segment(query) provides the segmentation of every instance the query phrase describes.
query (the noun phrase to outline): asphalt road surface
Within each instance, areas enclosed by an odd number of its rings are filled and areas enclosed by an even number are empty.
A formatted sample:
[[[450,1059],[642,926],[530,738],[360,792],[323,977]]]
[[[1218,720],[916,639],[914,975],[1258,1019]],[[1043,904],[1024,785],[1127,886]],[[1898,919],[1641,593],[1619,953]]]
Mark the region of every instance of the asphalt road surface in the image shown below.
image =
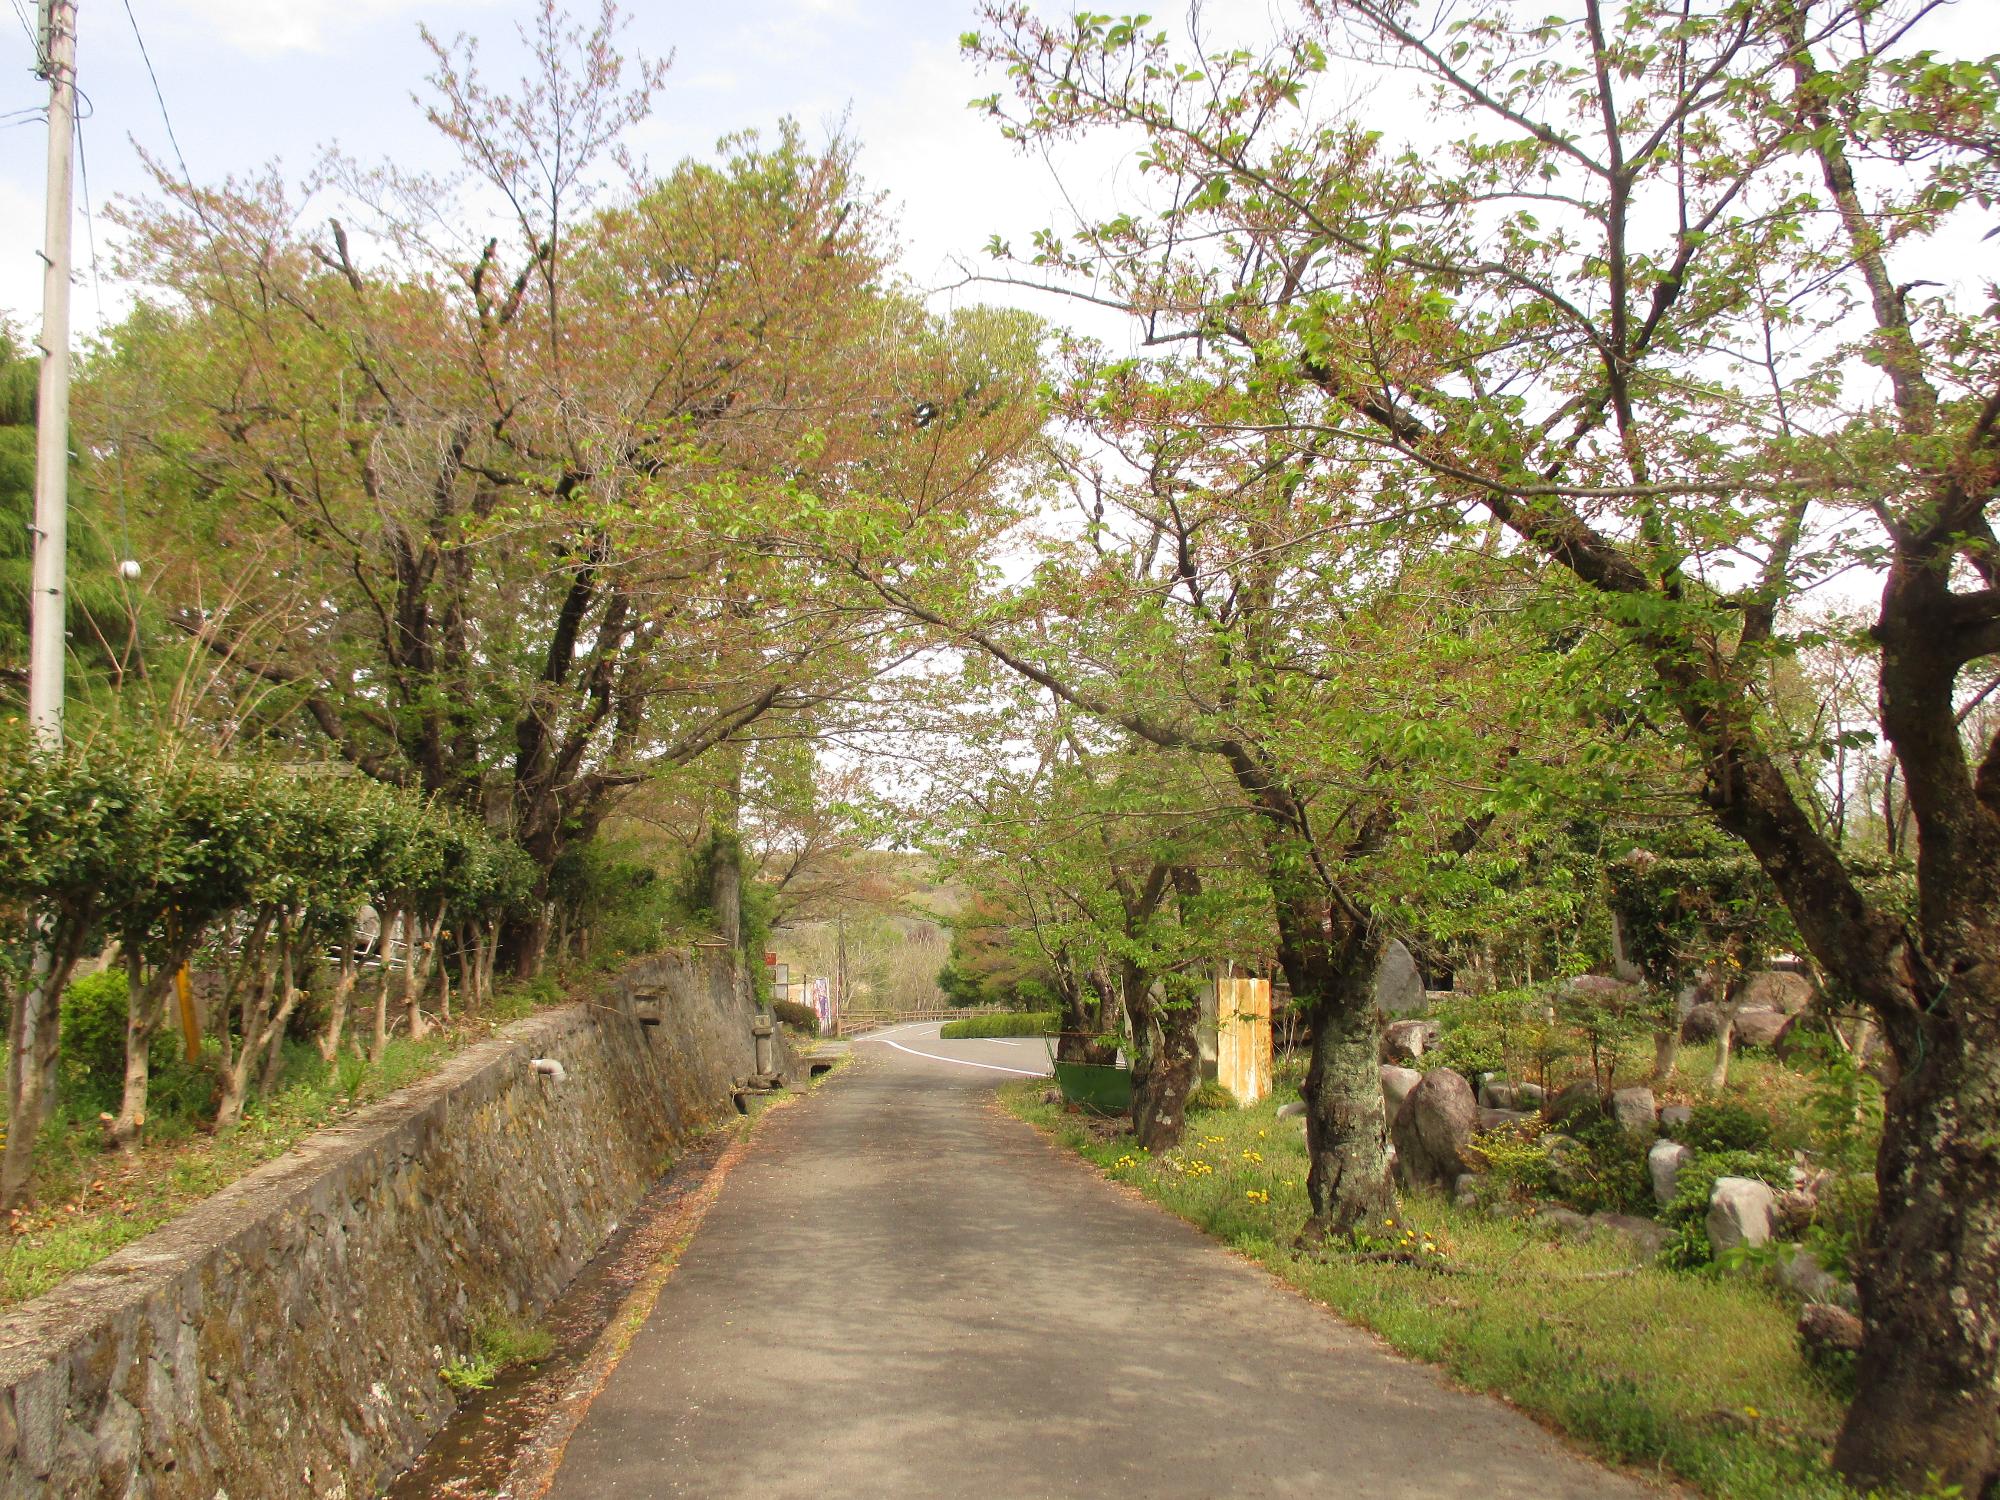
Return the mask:
[[[632,1344],[572,1439],[550,1494],[558,1500],[681,1495],[769,1500],[803,1497],[1309,1497],[1366,1500],[1631,1500],[1660,1493],[1580,1457],[1499,1401],[1450,1389],[1435,1372],[1394,1355],[1192,1229],[1107,1184],[991,1104],[994,1084],[1049,1068],[1042,1041],[942,1042],[929,1023],[880,1033],[857,1044],[855,1061],[815,1094],[764,1121]]]

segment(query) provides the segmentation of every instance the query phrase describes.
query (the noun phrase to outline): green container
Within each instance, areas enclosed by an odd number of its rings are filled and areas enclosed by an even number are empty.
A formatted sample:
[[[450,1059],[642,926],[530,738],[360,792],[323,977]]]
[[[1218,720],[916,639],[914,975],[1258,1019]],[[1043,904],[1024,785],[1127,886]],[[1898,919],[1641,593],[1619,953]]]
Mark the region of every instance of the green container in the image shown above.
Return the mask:
[[[1132,1072],[1118,1066],[1057,1061],[1054,1065],[1055,1075],[1064,1097],[1069,1103],[1106,1115],[1124,1114],[1131,1109]]]

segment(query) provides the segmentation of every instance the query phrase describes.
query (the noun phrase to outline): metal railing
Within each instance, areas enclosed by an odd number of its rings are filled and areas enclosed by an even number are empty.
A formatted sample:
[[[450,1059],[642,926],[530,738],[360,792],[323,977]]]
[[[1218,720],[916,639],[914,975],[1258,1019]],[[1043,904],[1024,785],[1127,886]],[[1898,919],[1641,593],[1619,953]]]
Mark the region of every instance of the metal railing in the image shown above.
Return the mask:
[[[851,1036],[882,1027],[907,1023],[961,1019],[981,1013],[964,1008],[934,1007],[904,1011],[871,1011],[851,1010],[843,1011],[840,1017],[840,1035]]]

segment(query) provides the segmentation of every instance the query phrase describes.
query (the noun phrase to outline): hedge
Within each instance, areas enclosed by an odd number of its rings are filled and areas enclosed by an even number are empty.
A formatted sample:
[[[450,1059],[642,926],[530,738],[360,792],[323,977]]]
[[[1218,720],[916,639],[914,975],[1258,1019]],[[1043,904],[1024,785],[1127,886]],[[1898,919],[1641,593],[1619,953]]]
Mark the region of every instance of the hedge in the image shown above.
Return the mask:
[[[1058,1016],[1052,1012],[1005,1012],[981,1015],[945,1023],[940,1030],[940,1039],[962,1039],[1039,1036],[1054,1034],[1059,1028]]]
[[[222,1089],[217,1123],[233,1124],[247,1095],[275,1075],[274,1053],[313,973],[332,968],[332,1035],[322,1041],[330,1056],[367,946],[356,922],[364,905],[380,915],[379,942],[401,917],[400,1002],[414,1032],[420,1025],[417,996],[437,968],[446,923],[459,941],[461,979],[475,995],[482,989],[482,964],[500,922],[533,889],[534,871],[524,851],[428,798],[356,777],[274,762],[227,758],[191,739],[106,734],[58,753],[39,753],[18,733],[0,738],[0,996],[11,1010],[10,1046],[23,1063],[10,1081],[8,1146],[0,1174],[0,1203],[16,1203],[25,1191],[34,1136],[54,1112],[64,994],[75,965],[115,941],[128,994],[123,1097],[111,1134],[116,1145],[133,1145],[146,1120],[147,1061],[176,973],[198,958],[227,975],[228,995],[210,1027]],[[376,1008],[377,1038],[387,1031],[391,964],[385,963]],[[37,940],[49,966],[43,983],[30,971]]]

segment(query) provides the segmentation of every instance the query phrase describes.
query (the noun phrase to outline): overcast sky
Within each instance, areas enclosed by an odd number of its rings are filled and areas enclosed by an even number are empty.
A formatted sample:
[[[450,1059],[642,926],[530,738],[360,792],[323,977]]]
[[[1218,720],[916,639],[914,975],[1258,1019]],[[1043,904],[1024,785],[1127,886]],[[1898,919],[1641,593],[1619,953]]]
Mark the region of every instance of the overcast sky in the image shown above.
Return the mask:
[[[676,57],[667,85],[635,143],[658,167],[711,149],[721,134],[794,116],[816,141],[843,125],[860,143],[864,176],[891,195],[904,230],[907,274],[927,288],[952,280],[952,257],[972,257],[995,230],[1021,243],[1034,226],[1061,219],[1061,196],[1047,163],[1018,155],[966,101],[1003,85],[960,58],[956,37],[974,24],[972,0],[629,0],[625,50]],[[129,0],[130,14],[143,31],[188,169],[198,183],[252,170],[276,156],[298,175],[333,141],[364,162],[387,157],[411,167],[446,167],[447,152],[410,99],[430,64],[416,31],[419,17],[441,34],[477,33],[489,83],[517,78],[514,29],[532,0]],[[137,146],[171,160],[165,126],[136,43],[127,0],[80,0],[80,85],[86,101],[82,136],[91,208],[146,188]],[[0,314],[12,313],[24,333],[39,327],[44,126],[31,114],[45,102],[28,31],[36,0],[1,0],[13,13],[0,16]],[[1964,0],[1931,24],[1925,40],[1975,55],[2000,48],[2000,0]],[[124,300],[109,283],[93,288],[89,274],[91,241],[79,191],[74,319],[80,332],[122,312]],[[1061,163],[1072,190],[1101,204],[1131,175],[1106,141]],[[1220,35],[1269,36],[1271,0],[1206,0],[1205,25]],[[1403,119],[1393,95],[1374,93],[1368,107],[1392,137],[1426,132],[1422,115]],[[107,261],[108,225],[92,215],[100,261]],[[1155,7],[1162,16],[1185,14],[1181,0]],[[595,0],[568,0],[576,12],[594,12]]]
[[[996,229],[1017,235],[1048,218],[1056,192],[1046,165],[1020,157],[966,101],[991,89],[958,54],[957,37],[974,23],[969,0],[728,0],[724,3],[636,0],[623,49],[676,58],[655,114],[634,139],[656,166],[710,151],[721,134],[794,116],[817,142],[842,124],[861,144],[864,176],[893,196],[908,244],[906,272],[926,287],[950,278],[950,257],[976,251]],[[132,0],[189,171],[198,183],[249,170],[276,156],[298,174],[332,141],[364,161],[387,157],[413,167],[446,165],[445,151],[410,100],[430,62],[416,32],[419,18],[443,35],[469,30],[483,38],[484,71],[493,84],[516,77],[513,27],[530,7],[515,0]],[[79,0],[79,83],[86,98],[83,143],[92,207],[147,187],[134,143],[171,161],[165,128],[122,0]],[[27,30],[35,0],[6,0],[0,35],[0,306],[27,333],[39,325],[44,125],[22,113],[45,103]],[[79,182],[75,316],[80,331],[98,321]],[[115,319],[123,304],[107,283],[101,293],[105,312]],[[106,260],[107,225],[95,223],[100,261]],[[594,0],[572,0],[577,12],[594,12]]]

